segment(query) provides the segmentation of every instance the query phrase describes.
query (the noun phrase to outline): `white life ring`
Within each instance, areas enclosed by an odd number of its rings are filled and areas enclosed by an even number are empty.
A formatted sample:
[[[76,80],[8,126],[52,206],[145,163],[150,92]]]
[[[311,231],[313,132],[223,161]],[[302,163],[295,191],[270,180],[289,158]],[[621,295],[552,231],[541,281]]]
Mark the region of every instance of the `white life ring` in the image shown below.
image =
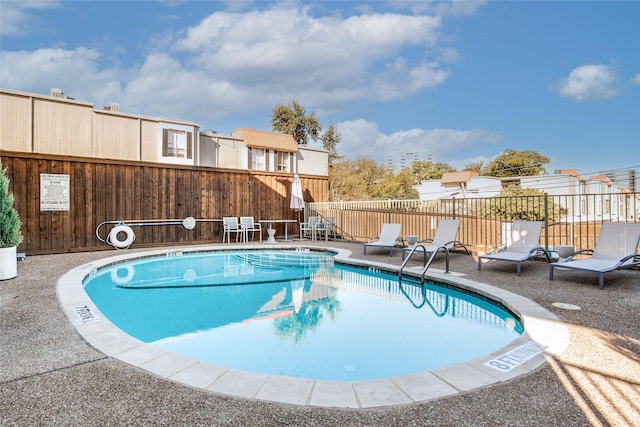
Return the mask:
[[[135,234],[130,226],[124,225],[118,225],[113,227],[108,236],[107,242],[113,246],[118,249],[127,248],[134,242],[135,238]],[[120,233],[125,233],[126,237],[124,240],[119,240],[118,235]]]
[[[182,222],[183,227],[186,229],[191,230],[195,228],[196,224],[196,219],[193,217],[186,217]]]
[[[129,283],[133,279],[134,273],[134,269],[132,265],[123,266],[115,267],[111,270],[110,276],[112,281],[117,284],[122,285]],[[122,270],[125,270],[126,274],[122,276],[118,273]]]

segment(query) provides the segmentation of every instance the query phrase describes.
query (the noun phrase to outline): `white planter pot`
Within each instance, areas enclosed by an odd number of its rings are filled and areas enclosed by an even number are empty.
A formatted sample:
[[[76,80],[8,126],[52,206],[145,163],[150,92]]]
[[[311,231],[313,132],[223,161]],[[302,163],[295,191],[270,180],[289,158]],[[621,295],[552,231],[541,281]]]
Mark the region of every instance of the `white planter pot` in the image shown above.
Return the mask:
[[[16,247],[9,248],[0,248],[0,280],[5,280],[15,278],[17,275],[17,256]]]

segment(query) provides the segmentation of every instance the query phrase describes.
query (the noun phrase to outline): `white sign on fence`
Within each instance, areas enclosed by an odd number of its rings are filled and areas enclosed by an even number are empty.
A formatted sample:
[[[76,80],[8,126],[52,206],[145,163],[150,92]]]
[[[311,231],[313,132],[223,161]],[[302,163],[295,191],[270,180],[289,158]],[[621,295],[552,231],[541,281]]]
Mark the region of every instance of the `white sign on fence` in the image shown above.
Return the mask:
[[[40,211],[70,211],[70,176],[63,174],[40,174]]]

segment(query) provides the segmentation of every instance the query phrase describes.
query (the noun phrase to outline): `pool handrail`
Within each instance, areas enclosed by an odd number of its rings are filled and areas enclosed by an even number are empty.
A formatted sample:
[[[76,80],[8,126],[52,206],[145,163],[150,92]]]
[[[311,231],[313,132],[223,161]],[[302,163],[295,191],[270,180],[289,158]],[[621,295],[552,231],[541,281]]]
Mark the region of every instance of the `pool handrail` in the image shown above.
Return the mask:
[[[398,278],[401,279],[403,270],[409,260],[418,247],[422,247],[423,257],[423,263],[424,267],[422,271],[420,276],[421,284],[424,284],[425,276],[426,272],[433,261],[438,252],[443,248],[445,252],[445,273],[449,273],[449,250],[445,245],[438,246],[436,250],[432,252],[427,262],[426,257],[426,249],[424,245],[420,243],[415,245],[412,249],[409,254],[403,262],[399,270],[398,274]]]

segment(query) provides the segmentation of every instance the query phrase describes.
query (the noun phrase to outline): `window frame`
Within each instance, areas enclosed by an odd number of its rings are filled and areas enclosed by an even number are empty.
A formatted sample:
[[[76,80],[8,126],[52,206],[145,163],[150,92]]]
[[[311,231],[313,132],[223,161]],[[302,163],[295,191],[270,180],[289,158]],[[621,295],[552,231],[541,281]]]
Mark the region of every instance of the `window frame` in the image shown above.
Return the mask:
[[[194,165],[194,131],[193,127],[169,123],[160,123],[159,136],[160,153],[159,160],[163,162],[179,164]],[[184,148],[179,147],[173,147],[170,140],[171,135],[184,135]],[[179,141],[177,145],[181,145]]]

